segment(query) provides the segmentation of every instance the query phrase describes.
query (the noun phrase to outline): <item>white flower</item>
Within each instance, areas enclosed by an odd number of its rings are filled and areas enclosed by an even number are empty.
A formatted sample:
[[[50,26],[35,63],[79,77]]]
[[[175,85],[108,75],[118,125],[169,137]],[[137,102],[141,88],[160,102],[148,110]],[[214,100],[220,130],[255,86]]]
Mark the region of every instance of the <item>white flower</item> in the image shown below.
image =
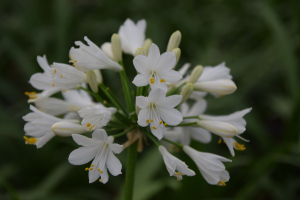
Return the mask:
[[[52,125],[51,130],[52,128],[53,134],[54,132],[56,136],[57,135],[61,137],[68,137],[72,135],[73,134],[82,134],[87,132],[84,126],[80,124],[77,124],[69,122],[65,122],[61,121],[62,122],[58,122]]]
[[[141,109],[138,116],[138,124],[143,127],[147,126],[150,122],[150,127],[151,131],[159,140],[163,138],[164,127],[168,124],[173,126],[177,125],[181,122],[183,118],[181,114],[178,110],[174,109],[181,101],[182,97],[181,95],[174,95],[167,97],[165,91],[162,89],[158,88],[150,91],[149,96],[147,97],[140,96],[136,97],[136,102],[137,106]]]
[[[221,162],[230,162],[232,161],[228,159],[214,154],[209,153],[205,153],[197,151],[194,149],[188,146],[184,146],[183,149],[185,153],[191,157],[191,158],[196,164],[203,177],[209,184],[225,186],[225,182],[226,182],[230,179],[228,171],[225,170],[225,165]]]
[[[26,93],[24,94],[29,96],[28,103],[30,103],[38,101],[42,99],[47,98],[52,95],[60,91],[62,89],[58,88],[54,88],[53,87],[49,88],[42,91],[44,92],[39,93],[33,92],[24,92]]]
[[[174,142],[179,142],[184,145],[189,145],[191,140],[192,139],[204,143],[209,143],[211,140],[211,134],[206,130],[202,128],[198,127],[186,126],[182,126],[184,127],[167,128],[165,129],[164,136],[165,138]],[[187,103],[183,103],[180,107],[181,112],[183,116],[184,117],[197,116],[201,114],[205,111],[207,104],[206,100],[202,99],[197,101],[196,101],[190,109]],[[197,119],[185,119],[181,122],[184,123],[195,122],[199,120]]]
[[[86,129],[86,130],[90,131],[101,128],[107,124],[110,120],[112,116],[112,115],[116,113],[117,109],[112,107],[111,108],[107,108],[101,105],[97,105],[89,107],[84,107],[80,110],[78,112],[79,114],[83,119],[81,123]]]
[[[158,46],[153,43],[149,50],[148,57],[144,56],[145,55],[140,55],[134,58],[133,62],[136,69],[140,74],[139,74],[134,78],[133,82],[137,87],[145,86],[149,84],[152,89],[157,88],[163,88],[167,92],[167,86],[165,82],[175,82],[179,81],[182,77],[180,73],[172,69],[176,62],[176,58],[173,52],[166,52],[161,55]]]
[[[99,47],[92,42],[85,36],[84,39],[88,44],[88,46],[84,44],[80,41],[76,41],[75,44],[80,47],[76,49],[73,47],[70,49],[71,61],[76,68],[84,72],[91,70],[100,69],[110,69],[116,71],[120,71],[122,70],[122,66],[108,57]]]
[[[232,76],[230,74],[230,69],[225,66],[225,62],[223,62],[218,65],[214,67],[204,67],[203,72],[200,77],[194,85],[196,89],[202,91],[206,91],[212,94],[213,96],[218,97],[233,93],[236,89],[236,87],[235,83],[231,80]]]
[[[107,168],[113,176],[116,176],[123,173],[121,172],[122,166],[118,158],[113,153],[119,153],[123,150],[123,146],[118,144],[113,144],[114,138],[111,136],[107,137],[107,133],[102,129],[98,129],[93,132],[92,139],[81,135],[73,134],[72,136],[74,141],[78,144],[83,146],[71,152],[69,156],[69,162],[74,165],[82,165],[87,163],[94,159],[90,167],[85,169],[89,171],[89,183],[96,181],[101,175],[101,179],[99,181],[105,184],[108,180],[109,176],[108,177]]]
[[[135,23],[130,19],[126,19],[126,20],[123,25],[121,25],[119,30],[118,33],[121,39],[122,48],[125,53],[130,54],[134,56],[137,48],[138,48],[142,47],[145,40],[145,36],[146,22],[144,19],[137,22],[137,24],[133,24]]]
[[[36,108],[34,106],[30,105],[30,109],[34,112],[29,113],[22,118],[27,122],[24,127],[24,131],[27,133],[25,134],[32,137],[30,138],[24,136],[25,142],[27,144],[34,144],[38,147],[36,148],[40,148],[44,145],[51,139],[56,135],[52,132],[51,127],[54,123],[56,123],[60,121],[67,121],[80,122],[77,120],[63,120],[47,114],[40,111]]]
[[[190,170],[186,164],[168,152],[165,147],[161,146],[160,145],[158,149],[163,157],[164,162],[168,171],[170,175],[170,176],[174,176],[177,177],[177,181],[182,180],[182,176],[186,175],[189,176],[194,176],[195,174],[196,173],[192,170]]]

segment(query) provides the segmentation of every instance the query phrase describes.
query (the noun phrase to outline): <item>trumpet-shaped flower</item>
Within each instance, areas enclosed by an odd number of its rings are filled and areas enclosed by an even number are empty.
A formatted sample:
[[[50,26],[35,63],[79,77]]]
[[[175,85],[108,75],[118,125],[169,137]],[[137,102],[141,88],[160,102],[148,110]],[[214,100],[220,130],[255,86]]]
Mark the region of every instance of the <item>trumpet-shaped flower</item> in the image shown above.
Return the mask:
[[[126,20],[123,25],[122,24],[118,32],[119,37],[120,35],[122,48],[124,52],[125,53],[130,54],[134,56],[137,49],[138,48],[142,47],[145,40],[146,21],[144,19],[137,22],[137,24],[133,24],[135,23],[130,19],[126,19]]]
[[[86,128],[82,125],[81,124],[77,124],[69,122],[60,121],[52,125],[51,130],[52,128],[53,133],[55,133],[55,135],[62,137],[68,137],[72,135],[73,134],[82,134],[87,132]]]
[[[148,57],[144,56],[145,55],[140,55],[134,58],[133,62],[136,69],[140,74],[139,74],[134,78],[133,82],[137,87],[145,86],[149,84],[152,89],[157,88],[163,88],[167,92],[167,86],[165,82],[175,82],[179,81],[182,77],[180,73],[171,69],[175,66],[176,60],[174,53],[170,52],[166,52],[161,55],[158,46],[153,43],[149,50]]]
[[[221,162],[231,162],[231,160],[225,158],[214,154],[200,152],[188,146],[184,146],[183,149],[185,153],[191,157],[191,158],[196,164],[199,170],[203,177],[209,184],[215,185],[226,186],[225,182],[226,182],[230,179],[228,171],[225,170],[225,165]]]
[[[44,145],[51,139],[56,135],[52,132],[51,126],[55,123],[59,122],[60,121],[65,121],[80,122],[77,120],[63,120],[59,118],[49,115],[40,111],[36,108],[30,104],[30,108],[33,112],[26,115],[22,118],[27,122],[24,127],[24,131],[27,133],[25,134],[32,137],[30,139],[26,136],[24,136],[25,142],[27,144],[33,144],[37,146],[37,148],[41,148]]]
[[[168,152],[165,147],[161,146],[160,145],[158,149],[163,157],[164,162],[168,171],[170,175],[171,176],[175,176],[179,182],[179,180],[182,180],[182,176],[186,175],[189,176],[194,176],[195,174],[195,172],[193,170],[189,169],[187,165],[183,162]]]
[[[108,175],[107,168],[113,176],[116,176],[123,173],[121,172],[122,166],[118,158],[113,153],[119,153],[123,150],[123,146],[118,144],[113,143],[114,138],[111,136],[108,137],[106,132],[102,129],[98,129],[93,132],[92,139],[81,135],[73,134],[72,136],[74,140],[77,144],[83,146],[71,152],[69,156],[69,162],[74,165],[82,165],[87,163],[94,159],[91,164],[86,170],[89,171],[89,184],[95,181],[101,177],[99,181],[105,184],[108,180],[109,176]]]
[[[211,140],[211,134],[206,130],[202,128],[198,127],[186,126],[181,127],[169,128],[168,127],[165,129],[164,136],[165,138],[174,142],[179,142],[184,145],[189,145],[191,140],[192,139],[204,143],[209,143]],[[196,101],[193,106],[189,109],[189,107],[187,103],[183,103],[180,107],[181,112],[183,116],[184,117],[197,116],[201,114],[205,111],[207,105],[206,100],[202,99],[197,101]],[[195,119],[184,119],[183,123],[195,122],[199,120]]]
[[[93,131],[93,130],[101,128],[107,124],[110,120],[113,114],[114,115],[116,113],[117,109],[112,107],[110,108],[105,108],[104,106],[100,105],[96,105],[94,106],[88,107],[84,107],[80,110],[78,112],[79,114],[83,119],[81,123],[88,131]]]
[[[108,57],[102,50],[85,36],[84,39],[88,44],[88,46],[83,43],[80,41],[76,41],[75,44],[80,47],[76,49],[73,46],[70,50],[71,60],[70,60],[77,69],[84,72],[91,70],[100,69],[110,69],[116,71],[120,71],[122,70],[122,66]]]
[[[138,124],[143,127],[150,125],[151,133],[156,136],[160,140],[163,136],[164,128],[167,124],[175,126],[179,124],[183,119],[182,115],[178,110],[174,109],[181,101],[182,97],[181,95],[174,95],[167,97],[165,91],[162,89],[159,88],[151,90],[148,97],[140,96],[136,97],[136,102],[137,106],[141,109],[138,116]]]

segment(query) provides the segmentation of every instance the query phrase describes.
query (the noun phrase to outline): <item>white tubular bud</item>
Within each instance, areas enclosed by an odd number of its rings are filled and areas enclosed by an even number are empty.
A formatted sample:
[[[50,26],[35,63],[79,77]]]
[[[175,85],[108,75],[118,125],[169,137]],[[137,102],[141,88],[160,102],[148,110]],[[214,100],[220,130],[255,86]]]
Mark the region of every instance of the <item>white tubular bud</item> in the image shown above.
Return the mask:
[[[87,78],[87,82],[94,93],[97,93],[98,92],[98,88],[97,77],[94,71],[92,70],[90,70],[86,72]]]
[[[190,97],[194,90],[194,88],[193,84],[190,83],[186,85],[182,90],[180,94],[181,96],[182,94],[182,100],[180,104],[178,105],[181,105],[183,103]]]
[[[169,40],[168,46],[167,48],[167,52],[170,52],[175,48],[179,47],[180,41],[181,43],[181,38],[182,36],[180,31],[175,31],[171,36]]]
[[[176,58],[176,63],[174,67],[173,66],[173,70],[176,66],[179,60],[181,55],[181,51],[180,48],[175,48],[171,51],[175,54]]]
[[[113,56],[115,60],[115,61],[120,62],[118,61],[122,61],[122,55],[121,40],[118,34],[113,34],[111,38],[111,45]]]
[[[201,75],[203,71],[203,66],[201,65],[197,65],[193,70],[191,74],[191,75],[187,81],[187,83],[194,83],[198,80]]]
[[[96,76],[97,83],[98,85],[103,82],[103,79],[102,74],[100,70],[93,70]]]
[[[152,40],[148,38],[148,39],[145,40],[142,47],[145,49],[146,55],[147,57],[149,50],[149,49],[152,43]]]
[[[147,56],[146,52],[144,48],[137,48],[137,49],[135,53],[135,57],[139,56],[137,55],[142,55]]]
[[[111,59],[114,60],[114,56],[113,56],[111,43],[107,42],[106,42],[102,44],[101,49],[105,54],[107,56]]]
[[[85,127],[79,124],[76,124],[68,122],[59,122],[54,124],[53,124],[51,128],[52,128],[53,134],[54,132],[57,136],[64,137],[68,137],[72,135],[73,134],[82,134],[88,131],[84,128]]]
[[[238,132],[236,128],[230,124],[229,123],[213,121],[203,120],[201,120],[197,122],[197,125],[205,129],[210,132],[220,136],[222,137],[231,138],[235,136]]]
[[[195,90],[211,92],[212,93],[217,94],[221,96],[233,93],[237,88],[235,84],[232,80],[228,79],[219,79],[221,80],[210,81],[200,82],[194,83],[194,86]]]

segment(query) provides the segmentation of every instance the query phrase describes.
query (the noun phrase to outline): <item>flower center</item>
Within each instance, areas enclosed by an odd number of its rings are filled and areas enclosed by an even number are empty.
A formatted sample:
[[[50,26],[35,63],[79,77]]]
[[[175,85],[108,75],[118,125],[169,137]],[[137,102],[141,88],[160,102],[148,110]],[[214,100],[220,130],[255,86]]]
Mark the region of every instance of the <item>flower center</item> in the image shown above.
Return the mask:
[[[161,125],[165,126],[168,124],[166,123],[163,124],[163,120],[162,122],[158,109],[158,107],[154,104],[156,103],[150,103],[148,107],[148,119],[146,119],[146,121],[149,125],[150,122],[153,122],[153,126],[151,128],[155,130],[158,128],[155,126]]]

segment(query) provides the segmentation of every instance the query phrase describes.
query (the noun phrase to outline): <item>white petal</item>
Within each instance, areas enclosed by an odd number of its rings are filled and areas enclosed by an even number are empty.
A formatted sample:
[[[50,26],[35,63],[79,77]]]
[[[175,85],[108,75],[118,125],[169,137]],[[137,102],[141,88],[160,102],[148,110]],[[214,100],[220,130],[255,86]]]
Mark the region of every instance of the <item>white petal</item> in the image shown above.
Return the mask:
[[[157,125],[153,123],[150,123],[150,127],[152,134],[160,140],[163,138],[164,131],[164,127],[160,125]],[[153,126],[157,128],[155,130],[153,127]]]
[[[30,79],[29,82],[34,88],[41,90],[47,89],[52,87],[52,81],[51,77],[44,75],[46,74],[39,73],[35,73],[37,74],[33,74]]]
[[[89,147],[81,147],[71,152],[68,159],[71,164],[76,165],[82,165],[87,163],[91,161],[96,155],[99,149],[99,146],[93,146]]]
[[[149,50],[148,55],[149,62],[150,66],[156,66],[158,60],[160,56],[160,52],[158,46],[156,44],[152,43]]]
[[[100,144],[99,141],[94,140],[85,136],[76,134],[72,134],[72,137],[75,142],[79,145],[86,146],[86,147],[98,145]]]
[[[190,63],[186,63],[177,71],[183,76],[184,76],[191,65]]]
[[[222,137],[222,138],[227,146],[230,152],[233,157],[235,156],[235,154],[233,146],[233,140],[232,142],[233,138],[228,138]]]
[[[37,57],[37,61],[41,68],[46,72],[48,72],[50,69],[50,67],[47,60],[46,55],[42,56],[44,57],[38,56]]]
[[[159,74],[160,78],[166,79],[164,80],[167,82],[175,82],[179,81],[182,77],[182,75],[178,72],[174,70],[169,70],[171,71],[164,72],[160,72]]]
[[[148,97],[139,96],[137,97],[136,98],[136,103],[139,108],[145,108],[149,106]]]
[[[122,152],[123,148],[123,145],[115,144],[109,144],[111,150],[115,153],[120,154],[118,153]]]
[[[116,175],[122,174],[121,169],[122,169],[122,165],[118,158],[114,155],[112,151],[109,151],[106,162],[107,167],[109,171],[113,176],[118,176]]]
[[[181,101],[182,99],[182,95],[171,95],[173,96],[169,96],[164,99],[161,99],[163,100],[157,102],[157,104],[156,102],[157,106],[161,107],[172,108],[176,107]]]
[[[148,101],[151,102],[158,102],[164,99],[165,99],[166,95],[166,92],[162,89],[159,88],[151,90],[148,97]]]
[[[145,86],[149,84],[149,75],[143,74],[137,74],[132,82],[134,84],[138,87],[140,87]]]
[[[182,122],[183,118],[181,113],[177,110],[172,108],[159,108],[160,115],[163,121],[164,121],[169,125],[177,125]]]
[[[198,126],[199,126],[209,131],[222,137],[226,137],[229,138],[233,137],[238,133],[237,129],[230,124],[227,123],[214,121],[201,120],[197,122]]]
[[[150,70],[150,65],[149,60],[146,56],[142,55],[138,55],[138,56],[134,58],[133,63],[135,68],[139,73],[144,74],[149,74]]]
[[[92,137],[92,138],[98,140],[102,141],[106,143],[108,143],[108,137],[106,131],[103,129],[97,129],[93,132]]]
[[[211,141],[212,137],[210,133],[206,130],[202,128],[198,127],[188,127],[188,130],[189,128],[191,132],[190,132],[193,139],[203,143],[209,143]]]
[[[140,110],[138,117],[138,122],[137,122],[140,126],[144,127],[148,125],[149,124],[145,121],[148,119],[149,114],[148,109],[145,108],[145,109]]]
[[[174,53],[170,52],[166,52],[162,54],[159,58],[157,62],[156,69],[160,75],[161,72],[168,72],[175,66],[176,62],[176,57]],[[178,73],[181,75],[179,72]]]

